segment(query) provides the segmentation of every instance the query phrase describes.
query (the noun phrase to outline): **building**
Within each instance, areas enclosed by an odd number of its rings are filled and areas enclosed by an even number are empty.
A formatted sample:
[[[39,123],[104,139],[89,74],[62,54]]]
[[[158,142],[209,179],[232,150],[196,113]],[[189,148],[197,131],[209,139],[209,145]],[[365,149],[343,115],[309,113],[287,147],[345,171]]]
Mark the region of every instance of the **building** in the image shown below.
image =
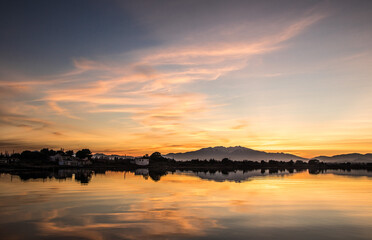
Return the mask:
[[[133,164],[135,164],[141,166],[145,166],[149,165],[149,159],[145,158],[137,158],[133,160],[131,160],[132,165]]]
[[[123,155],[125,156],[117,155],[106,155],[102,153],[97,153],[92,156],[93,161],[94,160],[108,160],[112,161],[121,160],[130,159],[134,159],[134,157]]]
[[[107,155],[101,153],[97,153],[93,155],[92,158],[92,159],[97,160],[104,160],[108,159],[107,156]]]
[[[58,162],[64,159],[64,155],[63,157],[61,154],[57,154],[53,156],[50,156],[50,161],[57,162]]]
[[[92,164],[93,163],[89,160],[85,159],[75,159],[73,158],[67,159],[68,158],[61,160],[57,163],[61,166],[69,166],[80,167]]]
[[[1,158],[0,160],[0,164],[9,164],[9,160],[5,158]]]
[[[86,158],[87,159],[78,159],[74,157],[70,156],[62,156],[61,154],[57,154],[55,155],[50,157],[50,160],[56,162],[58,162],[58,165],[63,166],[72,166],[79,167],[92,164],[92,162]]]

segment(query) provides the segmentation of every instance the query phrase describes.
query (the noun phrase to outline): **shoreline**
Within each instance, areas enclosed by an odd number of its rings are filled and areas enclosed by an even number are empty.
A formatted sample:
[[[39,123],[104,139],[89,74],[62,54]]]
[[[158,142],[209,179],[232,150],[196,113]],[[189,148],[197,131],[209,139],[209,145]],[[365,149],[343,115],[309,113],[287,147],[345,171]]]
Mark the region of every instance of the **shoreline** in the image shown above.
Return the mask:
[[[179,170],[188,171],[186,170],[195,171],[199,170],[206,171],[210,170],[215,171],[228,171],[243,170],[272,169],[302,170],[311,169],[325,170],[328,169],[342,169],[346,170],[351,169],[355,170],[360,169],[364,169],[372,171],[372,163],[326,163],[322,162],[318,164],[310,164],[306,163],[296,164],[292,164],[288,162],[264,163],[255,162],[251,163],[239,162],[232,162],[228,164],[222,164],[221,162],[215,163],[194,163],[190,161],[186,162],[164,162],[151,164],[143,166],[133,164],[113,163],[108,164],[104,163],[94,163],[90,165],[80,166],[64,166],[49,164],[42,165],[38,164],[19,163],[15,164],[0,164],[0,173],[9,170],[48,170],[71,169],[105,170],[120,170],[127,171],[139,169],[143,169],[167,171],[174,171]]]

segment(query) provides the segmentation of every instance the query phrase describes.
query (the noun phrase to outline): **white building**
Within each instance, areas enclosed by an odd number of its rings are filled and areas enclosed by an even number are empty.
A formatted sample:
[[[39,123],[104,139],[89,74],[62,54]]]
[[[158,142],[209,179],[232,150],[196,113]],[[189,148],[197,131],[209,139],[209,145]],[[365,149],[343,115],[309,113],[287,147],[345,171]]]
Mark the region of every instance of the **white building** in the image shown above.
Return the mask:
[[[81,166],[90,165],[91,163],[91,161],[86,158],[87,159],[76,159],[75,157],[69,156],[62,156],[61,154],[57,154],[55,155],[50,157],[50,160],[53,161],[58,162],[58,165],[63,166]]]
[[[125,156],[117,155],[106,155],[102,153],[97,153],[92,156],[92,159],[97,160],[108,160],[112,161],[116,160],[133,159],[135,158],[131,156],[129,156],[123,155]]]
[[[64,159],[62,155],[61,154],[57,154],[53,156],[50,156],[50,160],[56,162],[63,161]]]
[[[149,165],[149,159],[143,158],[137,158],[133,160],[132,159],[131,163],[141,166],[145,166]]]
[[[91,161],[86,159],[87,160],[73,159],[62,159],[64,160],[59,160],[59,162],[58,162],[60,166],[74,166],[79,167],[92,164],[92,162]]]
[[[108,156],[104,154],[100,153],[97,153],[93,155],[92,158],[93,159],[99,159],[104,160],[108,159]]]

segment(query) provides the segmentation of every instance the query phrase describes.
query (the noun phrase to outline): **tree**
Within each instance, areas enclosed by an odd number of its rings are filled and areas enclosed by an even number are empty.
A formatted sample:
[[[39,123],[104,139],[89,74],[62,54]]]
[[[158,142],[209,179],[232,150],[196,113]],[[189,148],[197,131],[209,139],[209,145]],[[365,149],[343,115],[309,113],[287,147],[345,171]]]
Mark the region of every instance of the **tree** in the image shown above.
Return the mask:
[[[48,148],[44,148],[40,150],[40,153],[44,154],[48,156],[55,156],[53,155],[57,154],[57,152],[51,149],[50,151]]]
[[[305,163],[304,161],[300,160],[296,160],[295,164],[297,165],[301,165]]]
[[[26,161],[35,162],[45,162],[49,160],[49,156],[43,153],[36,151],[30,151],[26,150],[21,153],[21,160]]]
[[[44,148],[40,150],[40,152],[46,155],[49,155],[49,149],[48,148]]]
[[[58,154],[59,154],[63,156],[64,154],[65,156],[65,152],[61,149],[62,150],[59,150],[55,153]]]
[[[317,165],[321,162],[320,161],[316,159],[312,159],[308,161],[308,164],[311,165]]]
[[[69,150],[67,151],[66,152],[67,157],[68,156],[72,156],[74,154],[73,150]]]
[[[158,161],[157,162],[166,160],[167,159],[163,157],[160,152],[156,152],[152,153],[150,157],[149,156],[150,161],[154,162]]]
[[[90,159],[91,157],[91,151],[88,149],[83,149],[76,152],[76,157],[80,158],[81,159],[87,158]]]
[[[231,160],[227,158],[223,158],[221,162],[221,163],[225,164],[229,164],[233,162]]]
[[[151,154],[150,159],[157,160],[157,159],[161,159],[162,157],[161,153],[159,152],[155,152]]]

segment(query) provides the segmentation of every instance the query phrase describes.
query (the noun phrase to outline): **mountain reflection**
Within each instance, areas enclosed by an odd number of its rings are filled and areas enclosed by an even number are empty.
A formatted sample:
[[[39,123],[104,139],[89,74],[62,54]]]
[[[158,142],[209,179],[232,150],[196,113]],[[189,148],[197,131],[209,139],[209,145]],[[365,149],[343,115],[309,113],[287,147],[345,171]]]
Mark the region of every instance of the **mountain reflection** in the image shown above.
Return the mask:
[[[275,172],[271,172],[267,170],[258,170],[248,171],[236,170],[238,171],[222,172],[219,171],[215,172],[197,172],[192,174],[194,174],[202,179],[204,179],[219,182],[230,181],[235,182],[239,182],[248,181],[250,178],[255,177],[272,175],[276,175],[280,176],[283,175],[290,174],[290,172],[286,170],[283,170]]]

